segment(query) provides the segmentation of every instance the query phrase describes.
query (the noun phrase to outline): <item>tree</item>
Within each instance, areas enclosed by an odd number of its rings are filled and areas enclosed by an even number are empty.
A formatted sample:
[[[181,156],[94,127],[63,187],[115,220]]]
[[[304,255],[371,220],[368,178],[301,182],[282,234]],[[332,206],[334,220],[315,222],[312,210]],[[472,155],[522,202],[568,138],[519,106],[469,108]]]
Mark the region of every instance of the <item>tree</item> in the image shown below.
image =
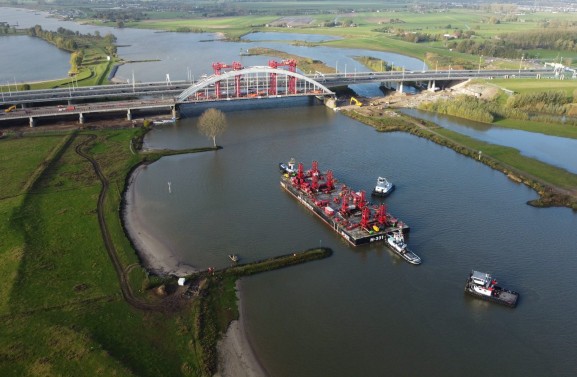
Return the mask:
[[[217,109],[211,108],[203,112],[199,119],[198,126],[199,132],[204,135],[213,139],[214,148],[216,146],[216,136],[219,136],[225,132],[227,126],[227,122],[225,114],[221,111]]]

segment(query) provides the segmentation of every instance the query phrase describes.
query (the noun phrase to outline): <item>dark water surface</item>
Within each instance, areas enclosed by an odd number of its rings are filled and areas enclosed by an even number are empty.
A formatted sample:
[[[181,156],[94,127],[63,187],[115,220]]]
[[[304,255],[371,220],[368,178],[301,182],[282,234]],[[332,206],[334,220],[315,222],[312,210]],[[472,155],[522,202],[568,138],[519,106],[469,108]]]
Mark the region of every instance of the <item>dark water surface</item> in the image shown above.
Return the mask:
[[[479,163],[426,140],[402,133],[381,133],[321,106],[311,106],[305,101],[296,101],[289,107],[252,109],[228,112],[229,129],[216,141],[225,148],[215,152],[164,158],[143,170],[135,180],[135,208],[153,234],[169,244],[180,261],[199,268],[227,266],[227,254],[236,253],[246,262],[321,245],[335,250],[331,258],[243,279],[245,318],[251,343],[271,376],[573,376],[577,374],[577,302],[574,295],[577,277],[577,215],[565,208],[537,209],[524,204],[537,194]],[[280,188],[277,163],[293,157],[310,167],[311,160],[318,160],[322,170],[333,169],[335,176],[353,188],[370,191],[379,175],[387,176],[398,188],[386,201],[389,210],[412,226],[409,245],[424,261],[417,268],[402,261],[381,245],[352,248]],[[504,286],[521,292],[519,307],[511,309],[471,298],[463,293],[464,283],[471,268],[492,273]],[[189,114],[190,118],[179,120],[177,125],[153,131],[145,140],[150,147],[182,148],[208,145],[211,141],[196,132],[196,116]],[[172,182],[172,194],[167,191],[167,180]]]

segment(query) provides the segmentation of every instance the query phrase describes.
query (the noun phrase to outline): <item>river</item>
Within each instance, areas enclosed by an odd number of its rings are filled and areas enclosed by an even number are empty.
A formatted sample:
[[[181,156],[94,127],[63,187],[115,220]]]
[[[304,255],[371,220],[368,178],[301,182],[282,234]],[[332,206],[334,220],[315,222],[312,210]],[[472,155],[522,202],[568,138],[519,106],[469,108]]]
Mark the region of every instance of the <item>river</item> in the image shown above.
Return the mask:
[[[164,158],[139,173],[134,182],[134,209],[145,230],[165,241],[179,262],[201,268],[226,266],[229,252],[237,253],[246,262],[321,245],[331,247],[335,254],[329,259],[243,279],[244,316],[251,343],[271,376],[442,375],[572,376],[577,372],[577,363],[572,354],[577,345],[575,334],[577,302],[571,298],[576,274],[577,215],[567,208],[537,209],[524,204],[536,196],[532,190],[479,163],[429,141],[403,133],[381,133],[321,106],[312,106],[306,101],[282,102],[286,107],[227,110],[229,129],[217,142],[225,148],[216,152]],[[418,268],[403,262],[381,245],[354,248],[348,245],[279,187],[277,163],[294,157],[310,166],[311,161],[318,159],[321,169],[332,169],[337,177],[355,189],[371,190],[378,175],[386,175],[398,188],[386,201],[390,211],[412,226],[409,245],[424,261]],[[514,310],[464,296],[463,285],[471,268],[492,273],[502,284],[521,293],[520,305]],[[195,113],[190,113],[175,126],[156,129],[145,139],[148,147],[191,147],[208,145],[211,141],[197,133]]]
[[[242,43],[222,41],[216,33],[180,33],[126,28],[120,29],[108,27],[79,24],[72,21],[64,21],[54,18],[49,18],[46,13],[33,12],[26,10],[0,7],[1,12],[0,21],[10,21],[11,24],[18,23],[18,27],[32,27],[39,23],[45,30],[55,30],[60,27],[83,33],[113,34],[117,37],[118,55],[126,60],[136,62],[123,65],[117,70],[117,78],[121,80],[152,81],[165,81],[167,77],[171,80],[194,80],[205,74],[212,74],[212,62],[232,63],[239,60],[244,66],[267,65],[270,58],[277,58],[265,56],[240,56],[241,51],[255,47],[266,47],[322,61],[341,72],[367,71],[366,67],[354,60],[355,56],[370,56],[391,62],[398,66],[403,66],[410,70],[422,69],[423,64],[421,60],[397,54],[367,50],[341,49],[322,46],[312,47],[291,45],[291,40],[279,37],[279,33],[257,33],[246,36]],[[44,70],[36,70],[35,76],[31,76],[31,69],[17,60],[0,57],[4,73],[0,78],[6,77],[10,81],[22,82],[36,80],[39,74],[43,80],[54,79],[52,74],[41,75]],[[13,37],[7,37],[6,50],[15,55],[31,50],[32,46],[25,41],[17,40]],[[299,38],[316,42],[320,39],[302,34]],[[67,54],[60,59],[59,64],[68,64],[69,58]],[[332,38],[324,37],[326,41]]]
[[[438,376],[574,376],[577,372],[574,351],[577,347],[577,302],[572,294],[577,268],[577,214],[565,208],[537,209],[524,204],[537,194],[484,165],[431,142],[403,133],[379,133],[338,113],[301,99],[226,109],[229,123],[228,131],[216,141],[225,148],[216,152],[166,157],[140,171],[134,179],[132,211],[142,226],[139,230],[156,239],[174,256],[174,262],[201,268],[226,266],[230,252],[238,253],[244,262],[318,246],[329,246],[335,251],[331,258],[243,279],[244,319],[252,345],[271,376],[433,375]],[[386,175],[398,188],[386,201],[388,210],[412,226],[409,245],[423,260],[422,266],[407,265],[381,245],[351,248],[279,187],[278,163],[294,157],[308,165],[314,160],[353,188],[370,191],[379,175]],[[141,43],[168,41],[158,63],[142,63],[126,66],[125,77],[134,69],[137,80],[163,80],[167,72],[174,79],[208,71],[214,59],[230,61],[245,44],[230,46],[223,41],[200,42],[208,36],[123,29],[115,31],[125,53],[137,58],[152,56]],[[521,292],[520,305],[514,310],[464,296],[463,285],[471,268],[492,273],[504,286]],[[151,148],[180,148],[210,145],[211,141],[196,132],[197,112],[186,109],[177,124],[156,129],[144,141]],[[340,70],[356,68],[349,53],[326,48],[327,60]],[[49,20],[57,25],[86,32],[97,28]],[[282,42],[254,41],[270,47]],[[32,27],[38,16],[28,13]],[[146,72],[156,65],[154,78]],[[294,46],[299,52],[315,50]]]

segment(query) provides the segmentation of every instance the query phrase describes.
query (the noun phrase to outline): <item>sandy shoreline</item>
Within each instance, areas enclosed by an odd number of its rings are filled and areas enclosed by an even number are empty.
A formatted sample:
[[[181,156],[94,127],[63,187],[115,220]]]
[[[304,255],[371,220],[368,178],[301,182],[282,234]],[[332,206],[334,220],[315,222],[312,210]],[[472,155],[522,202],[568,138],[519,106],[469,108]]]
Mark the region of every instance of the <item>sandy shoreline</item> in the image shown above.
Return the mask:
[[[183,277],[199,271],[192,266],[180,262],[175,258],[174,254],[168,245],[160,239],[154,236],[150,229],[147,227],[139,217],[135,208],[135,193],[132,186],[134,181],[145,166],[141,165],[134,170],[129,180],[125,198],[125,206],[122,214],[125,226],[131,240],[139,256],[144,267],[148,270],[156,274],[163,275],[173,275]]]
[[[139,166],[133,172],[129,179],[125,199],[125,206],[122,214],[125,226],[144,267],[151,272],[161,275],[167,275],[186,276],[199,271],[192,266],[179,262],[175,257],[169,246],[153,235],[138,216],[135,206],[135,193],[132,187],[135,179],[145,166]],[[218,357],[218,371],[214,376],[223,377],[265,377],[267,374],[258,360],[246,335],[242,302],[242,292],[240,280],[237,280],[236,290],[238,307],[240,315],[240,319],[232,322],[229,326],[226,333],[217,345]]]
[[[240,280],[237,280],[236,286],[238,307],[240,316],[240,319],[232,322],[223,338],[218,343],[218,370],[214,377],[264,377],[268,375],[260,363],[247,337],[244,320],[245,316],[243,311],[242,300],[242,285]]]

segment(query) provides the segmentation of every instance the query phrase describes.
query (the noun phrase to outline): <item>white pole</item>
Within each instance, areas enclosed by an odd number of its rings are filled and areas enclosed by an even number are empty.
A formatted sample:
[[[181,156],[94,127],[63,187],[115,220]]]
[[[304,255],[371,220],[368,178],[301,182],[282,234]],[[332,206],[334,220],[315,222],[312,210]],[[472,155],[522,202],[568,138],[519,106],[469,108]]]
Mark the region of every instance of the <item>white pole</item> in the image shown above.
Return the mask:
[[[480,75],[481,62],[482,60],[483,55],[480,55],[479,63],[478,68],[478,75]]]

